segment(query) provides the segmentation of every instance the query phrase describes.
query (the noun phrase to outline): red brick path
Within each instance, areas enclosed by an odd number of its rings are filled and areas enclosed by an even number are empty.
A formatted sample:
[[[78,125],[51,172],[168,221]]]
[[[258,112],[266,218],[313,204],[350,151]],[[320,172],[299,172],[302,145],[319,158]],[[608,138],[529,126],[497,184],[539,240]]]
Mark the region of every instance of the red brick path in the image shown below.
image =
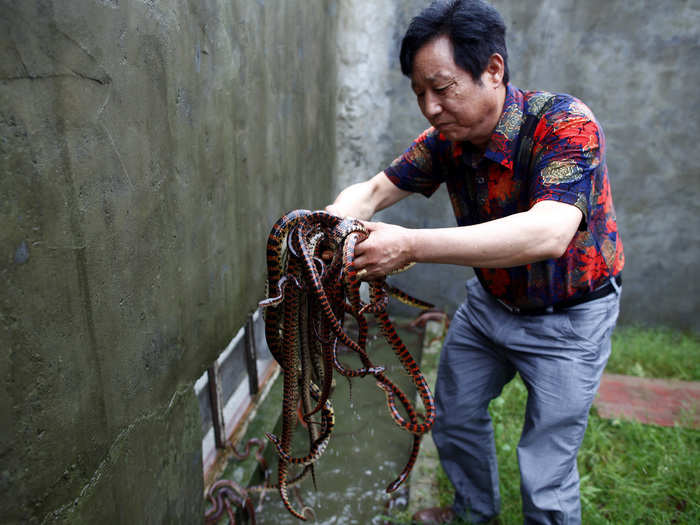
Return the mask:
[[[676,380],[652,379],[612,374],[604,374],[595,403],[600,417],[630,419],[663,426],[673,426],[677,424],[700,429],[700,382],[688,382]]]

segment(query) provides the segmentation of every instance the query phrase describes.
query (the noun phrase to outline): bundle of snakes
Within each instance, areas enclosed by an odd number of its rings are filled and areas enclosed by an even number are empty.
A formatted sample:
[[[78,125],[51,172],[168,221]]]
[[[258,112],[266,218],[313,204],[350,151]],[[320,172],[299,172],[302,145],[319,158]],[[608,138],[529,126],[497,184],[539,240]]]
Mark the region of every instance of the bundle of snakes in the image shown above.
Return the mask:
[[[413,435],[413,445],[406,467],[385,490],[390,493],[396,490],[407,478],[417,458],[422,435],[430,429],[435,418],[435,407],[430,390],[417,364],[400,339],[386,311],[389,295],[406,303],[427,310],[433,306],[413,298],[386,283],[384,279],[369,281],[369,302],[363,302],[360,293],[360,280],[353,266],[355,245],[367,237],[368,232],[359,221],[342,218],[320,211],[295,210],[281,217],[272,228],[267,244],[267,298],[259,304],[264,310],[266,340],[273,356],[282,368],[284,381],[281,436],[266,434],[279,455],[277,485],[282,501],[291,514],[304,521],[311,509],[305,507],[298,511],[289,502],[288,487],[313,472],[313,465],[327,447],[334,425],[334,413],[330,399],[334,372],[348,378],[371,376],[385,393],[390,415],[399,427]],[[368,323],[366,314],[372,314],[377,320],[382,332],[418,390],[425,412],[421,419],[406,394],[385,375],[385,368],[374,364],[367,355]],[[292,435],[300,418],[309,432],[309,451],[302,457],[293,456],[291,450]],[[346,367],[338,358],[338,345],[343,345],[358,356],[362,366],[357,369]],[[354,319],[357,329],[353,339],[344,328],[346,315]],[[289,479],[289,464],[300,466],[302,472]]]

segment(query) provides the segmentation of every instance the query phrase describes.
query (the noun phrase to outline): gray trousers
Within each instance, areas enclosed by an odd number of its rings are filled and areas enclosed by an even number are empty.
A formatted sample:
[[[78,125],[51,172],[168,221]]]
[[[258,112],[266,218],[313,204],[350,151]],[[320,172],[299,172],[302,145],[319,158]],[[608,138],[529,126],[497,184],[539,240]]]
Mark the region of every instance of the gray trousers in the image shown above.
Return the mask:
[[[616,293],[554,313],[530,316],[516,315],[507,311],[473,278],[467,284],[468,296],[455,315],[449,329],[441,355],[436,388],[437,417],[432,432],[443,467],[455,488],[454,511],[476,523],[484,522],[500,512],[497,463],[492,423],[487,409],[489,402],[500,394],[504,385],[518,372],[527,387],[528,396],[523,429],[517,452],[521,476],[521,492],[525,523],[578,525],[581,521],[579,482],[576,458],[587,425],[588,415],[610,352],[610,338],[618,316],[620,289],[616,286]]]

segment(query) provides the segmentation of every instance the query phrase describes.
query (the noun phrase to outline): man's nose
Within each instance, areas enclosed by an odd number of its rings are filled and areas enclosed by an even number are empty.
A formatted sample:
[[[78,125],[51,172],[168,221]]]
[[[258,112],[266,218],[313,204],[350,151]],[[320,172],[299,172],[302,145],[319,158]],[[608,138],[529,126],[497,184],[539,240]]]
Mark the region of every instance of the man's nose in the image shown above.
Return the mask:
[[[430,93],[426,93],[424,99],[423,112],[425,117],[430,120],[438,115],[442,112],[442,107],[438,98],[434,95]]]

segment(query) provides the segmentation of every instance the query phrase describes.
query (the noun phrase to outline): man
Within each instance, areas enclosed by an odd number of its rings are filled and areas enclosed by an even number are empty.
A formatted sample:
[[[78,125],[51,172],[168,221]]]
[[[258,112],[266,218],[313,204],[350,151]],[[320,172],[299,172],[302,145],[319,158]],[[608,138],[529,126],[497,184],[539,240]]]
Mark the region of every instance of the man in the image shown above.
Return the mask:
[[[509,83],[504,24],[497,11],[480,0],[436,1],[410,22],[400,53],[402,72],[409,77],[420,109],[431,125],[391,166],[369,180],[346,188],[326,210],[339,215],[365,219],[416,191],[429,197],[443,181],[447,186],[459,226],[451,228],[409,230],[395,225],[366,222],[370,236],[356,247],[355,265],[365,279],[377,278],[412,261],[474,266],[477,277],[467,282],[467,297],[454,316],[441,356],[436,387],[437,418],[432,432],[443,466],[456,491],[453,507],[421,510],[413,518],[421,523],[447,523],[458,515],[475,523],[487,522],[498,514],[500,506],[495,448],[488,404],[518,372],[529,390],[524,426],[518,449],[523,509],[526,523],[580,523],[579,478],[575,460],[587,425],[587,416],[610,351],[610,338],[618,315],[623,251],[618,234],[607,173],[603,131],[588,107],[570,95],[523,91]]]

